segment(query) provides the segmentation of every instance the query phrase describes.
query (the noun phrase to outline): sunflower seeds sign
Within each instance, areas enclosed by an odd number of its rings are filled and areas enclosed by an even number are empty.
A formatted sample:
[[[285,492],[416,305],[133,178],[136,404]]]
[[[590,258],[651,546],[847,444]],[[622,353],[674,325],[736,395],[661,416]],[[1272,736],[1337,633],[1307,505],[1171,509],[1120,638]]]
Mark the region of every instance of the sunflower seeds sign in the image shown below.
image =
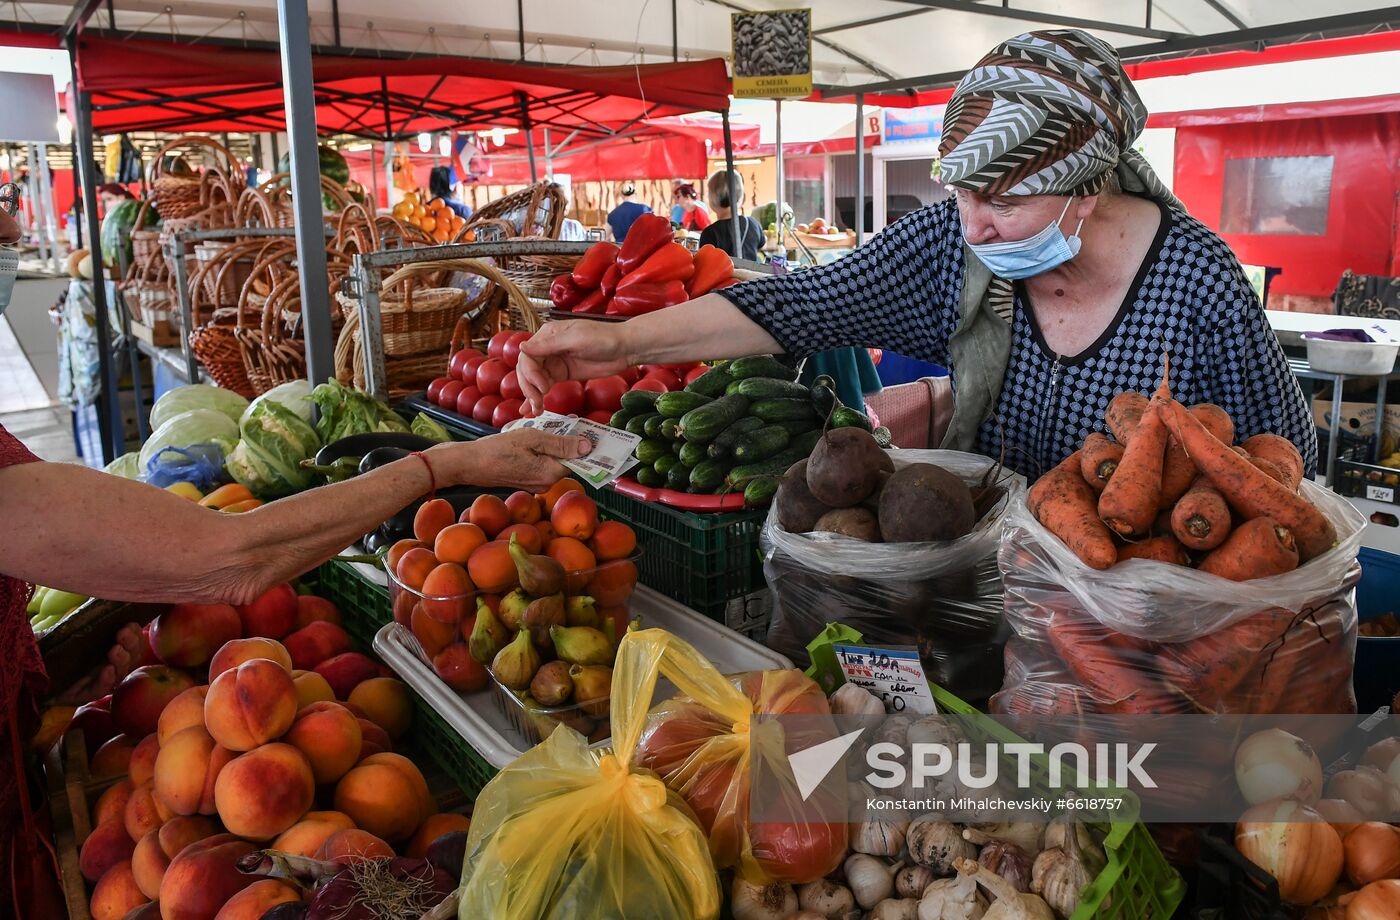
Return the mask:
[[[811,11],[807,8],[732,14],[732,51],[735,98],[751,98],[804,97],[812,93]]]

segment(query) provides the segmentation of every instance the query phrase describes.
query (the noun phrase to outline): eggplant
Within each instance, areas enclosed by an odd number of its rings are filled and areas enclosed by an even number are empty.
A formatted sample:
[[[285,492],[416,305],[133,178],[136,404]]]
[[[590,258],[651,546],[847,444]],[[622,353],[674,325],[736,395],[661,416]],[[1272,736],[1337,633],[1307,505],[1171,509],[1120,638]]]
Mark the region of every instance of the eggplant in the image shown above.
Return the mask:
[[[374,450],[383,447],[393,447],[402,449],[405,453],[424,450],[434,446],[437,442],[415,434],[399,432],[369,432],[344,437],[325,445],[319,450],[314,459],[316,464],[325,466],[342,457],[362,457]]]
[[[359,462],[358,472],[362,474],[409,456],[414,452],[405,448],[393,446],[382,446],[374,449],[363,455]]]

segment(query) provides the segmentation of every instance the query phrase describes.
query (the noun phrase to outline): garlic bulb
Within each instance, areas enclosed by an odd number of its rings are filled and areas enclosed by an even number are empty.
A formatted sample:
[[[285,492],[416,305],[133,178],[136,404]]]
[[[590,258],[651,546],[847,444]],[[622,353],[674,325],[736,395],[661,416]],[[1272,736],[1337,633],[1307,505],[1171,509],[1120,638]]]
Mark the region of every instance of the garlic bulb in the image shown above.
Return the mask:
[[[1007,822],[1003,823],[988,823],[967,825],[963,832],[963,838],[978,846],[983,846],[995,840],[999,840],[1014,844],[1019,847],[1027,858],[1033,860],[1042,849],[1051,845],[1044,837],[1050,832],[1044,825],[1031,822]]]
[[[986,909],[986,901],[972,876],[959,875],[953,878],[937,880],[926,887],[918,908],[917,920],[982,920]]]
[[[858,905],[868,910],[872,908],[881,901],[890,897],[894,889],[893,875],[899,866],[891,867],[882,860],[871,855],[857,853],[847,858],[844,864],[844,870],[849,887]]]
[[[873,743],[889,742],[904,747],[907,741],[910,727],[914,722],[910,717],[902,715],[891,715],[882,721],[875,734]]]
[[[1045,829],[1043,846],[1047,849],[1052,848],[1068,849],[1068,839],[1072,830],[1080,857],[1091,872],[1098,873],[1107,863],[1107,858],[1103,850],[1087,825],[1077,819],[1071,814],[1064,814],[1053,820]]]
[[[909,745],[922,743],[947,745],[950,749],[955,750],[957,745],[967,740],[956,725],[946,717],[935,715],[920,719],[909,726],[906,735]]]
[[[1041,896],[1056,912],[1067,917],[1073,914],[1080,902],[1083,889],[1091,882],[1097,870],[1091,870],[1085,863],[1077,833],[1066,831],[1063,847],[1049,848],[1037,856],[1032,867],[1031,891]],[[1111,903],[1106,898],[1102,906],[1106,908]]]
[[[850,889],[826,878],[799,886],[797,890],[799,908],[805,911],[820,915],[827,920],[838,920],[856,908],[855,898]]]
[[[938,874],[946,876],[953,873],[957,860],[961,858],[975,859],[977,851],[975,846],[964,838],[956,825],[944,820],[935,812],[918,817],[910,824],[906,834],[906,843],[911,859],[919,865],[928,867]]]
[[[798,899],[791,885],[781,884],[763,886],[752,884],[736,876],[731,887],[731,908],[734,920],[785,920],[798,910]]]
[[[1003,878],[982,868],[974,860],[960,860],[956,867],[960,874],[973,878],[994,896],[995,900],[983,916],[983,920],[1056,920],[1054,912],[1044,899],[1034,894],[1019,893]]]
[[[936,880],[936,876],[932,870],[927,867],[916,865],[903,868],[896,874],[895,881],[896,893],[902,898],[919,898],[930,884]]]
[[[919,904],[919,900],[911,899],[887,899],[879,902],[867,916],[866,920],[917,920],[917,908]]]
[[[1029,892],[1033,875],[1032,862],[1019,847],[1012,843],[1000,840],[992,840],[982,848],[977,858],[980,865],[1001,876],[1011,883],[1022,893]]]
[[[850,848],[855,852],[884,857],[893,857],[899,854],[905,844],[906,832],[910,822],[906,820],[883,821],[867,820],[860,823],[850,825],[849,840]]]
[[[885,715],[885,705],[867,690],[849,682],[842,685],[829,699],[832,715]]]

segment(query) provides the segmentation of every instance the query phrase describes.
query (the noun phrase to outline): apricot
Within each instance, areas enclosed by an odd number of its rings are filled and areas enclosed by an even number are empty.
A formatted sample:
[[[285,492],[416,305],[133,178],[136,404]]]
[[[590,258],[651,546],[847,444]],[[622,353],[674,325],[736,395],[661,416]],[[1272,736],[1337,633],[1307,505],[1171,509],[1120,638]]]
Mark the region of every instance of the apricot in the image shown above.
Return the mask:
[[[393,751],[390,737],[384,729],[366,718],[358,717],[357,720],[361,729],[362,738],[361,761],[375,754]]]
[[[300,890],[277,879],[263,879],[254,882],[232,896],[216,914],[213,920],[259,920],[265,913],[278,904],[301,901]]]
[[[96,883],[113,865],[131,858],[135,844],[126,830],[124,820],[114,819],[98,825],[81,844],[79,855],[79,868],[84,878],[91,883]]]
[[[539,496],[545,514],[550,515],[559,499],[568,492],[584,493],[584,488],[582,484],[572,478],[565,478],[560,480]]]
[[[490,593],[502,594],[508,591],[518,583],[518,576],[515,564],[509,553],[508,544],[503,542],[491,542],[479,548],[469,561],[467,569],[471,580],[479,590]]]
[[[598,522],[597,504],[583,493],[570,491],[562,495],[555,505],[551,514],[551,521],[557,534],[562,537],[571,537],[585,541],[593,535]]]
[[[204,702],[208,692],[208,685],[200,685],[186,690],[172,700],[165,708],[159,717],[157,733],[160,745],[164,745],[169,738],[183,729],[196,725],[204,726]]]
[[[220,773],[215,785],[215,800],[220,819],[230,832],[253,840],[269,840],[290,828],[309,810],[314,800],[315,784],[312,769],[305,756],[294,745],[271,742],[233,759]]]
[[[407,840],[426,817],[437,810],[422,774],[412,762],[399,754],[381,753],[364,759],[344,776],[337,785],[334,798],[336,809],[348,815],[358,827],[391,842]]]
[[[411,622],[412,612],[418,605],[418,596],[410,591],[401,588],[396,584],[391,583],[390,592],[392,597],[393,617],[395,622],[408,627]]]
[[[413,548],[403,555],[394,571],[399,581],[405,586],[414,591],[421,591],[424,581],[434,568],[438,565],[438,561],[430,549],[422,548]]]
[[[476,588],[463,566],[453,563],[442,563],[433,569],[425,579],[422,586],[423,597],[420,602],[425,613],[430,617],[455,627],[468,612],[468,607]]]
[[[545,519],[533,525],[540,538],[540,546],[547,546],[549,542],[555,538],[557,534],[553,527],[552,523]]]
[[[351,650],[352,645],[349,635],[337,624],[318,620],[290,634],[283,641],[290,658],[293,669],[310,670],[327,659]]]
[[[163,664],[184,668],[198,668],[208,663],[214,652],[225,642],[243,635],[242,623],[235,608],[225,604],[175,604],[152,620],[150,631],[150,646]]]
[[[324,842],[331,836],[344,828],[336,824],[326,821],[307,820],[303,819],[277,837],[269,848],[277,851],[307,857],[314,857]]]
[[[456,831],[467,832],[470,827],[470,820],[464,815],[456,813],[437,813],[426,818],[404,848],[404,855],[411,858],[425,858],[427,850],[431,843],[443,834]]]
[[[337,607],[329,600],[313,595],[299,595],[297,599],[297,614],[294,629],[302,629],[314,622],[328,622],[338,626],[341,625],[341,616]]]
[[[593,552],[581,541],[571,537],[556,537],[545,549],[545,554],[559,562],[566,574],[566,592],[572,595],[583,593],[597,564]]]
[[[124,814],[126,802],[134,788],[134,783],[127,777],[109,787],[100,795],[92,809],[92,822],[95,827],[114,819],[122,821]]]
[[[457,514],[447,499],[435,498],[424,502],[414,514],[413,529],[415,538],[427,545],[432,545],[439,532],[454,522]]]
[[[156,758],[160,748],[160,741],[158,735],[153,732],[141,740],[133,750],[131,757],[128,763],[128,775],[134,785],[138,786],[152,779],[154,771]]]
[[[431,550],[430,546],[416,539],[407,538],[396,541],[389,549],[385,556],[385,564],[388,569],[397,572],[399,563],[403,556],[411,549],[420,548]]]
[[[509,544],[513,536],[527,552],[534,554],[539,553],[543,545],[540,533],[536,526],[527,524],[512,524],[503,530],[495,539],[499,542]]]
[[[229,641],[217,651],[210,663],[208,679],[211,684],[226,671],[251,660],[266,659],[281,664],[289,675],[293,668],[291,655],[286,647],[279,640],[263,637],[253,637]]]
[[[237,893],[255,881],[255,877],[241,873],[236,866],[237,860],[259,849],[256,845],[229,834],[219,834],[188,845],[173,858],[161,882],[160,901],[163,920],[212,920],[225,903]]]
[[[614,560],[601,564],[594,573],[586,588],[586,593],[594,598],[600,607],[609,607],[625,604],[635,590],[637,579],[637,572],[635,564],[628,560]]]
[[[359,760],[362,738],[357,718],[345,707],[333,702],[318,702],[303,708],[284,738],[285,742],[297,748],[305,757],[310,766],[316,783],[330,783],[340,778]]]
[[[127,914],[150,900],[137,885],[129,860],[124,860],[112,866],[97,882],[90,903],[90,910],[93,920],[122,920]]]
[[[171,737],[163,747],[157,761],[153,793],[165,808],[178,815],[213,814],[215,810],[213,791],[219,772],[236,756],[232,751],[217,744],[202,724],[185,729]]]
[[[248,751],[285,733],[295,719],[297,708],[297,694],[288,668],[268,659],[253,659],[220,674],[210,686],[205,705],[206,726],[210,734],[219,744],[233,751]]]
[[[482,494],[475,499],[473,503],[464,514],[466,521],[480,527],[487,536],[493,539],[507,526],[513,522],[510,513],[502,499],[493,494]]]
[[[524,491],[517,491],[508,496],[505,500],[504,504],[513,523],[532,525],[542,519],[542,512],[540,500],[532,494]]]
[[[392,740],[397,740],[405,734],[411,725],[413,716],[413,700],[407,685],[395,678],[377,677],[362,682],[350,693],[349,702],[359,707],[366,718],[383,728]]]
[[[637,544],[635,532],[629,525],[616,521],[603,521],[598,524],[588,545],[599,562],[627,558],[635,552]]]
[[[392,847],[378,836],[357,828],[337,830],[326,839],[316,853],[315,858],[343,864],[362,859],[385,858],[393,858],[395,853]]]
[[[134,747],[133,741],[123,734],[119,734],[110,739],[99,747],[89,761],[89,775],[95,779],[127,774]]]
[[[298,705],[298,710],[314,702],[323,701],[335,701],[334,693],[325,678],[313,670],[293,671],[293,683],[296,689]]]
[[[429,659],[457,638],[457,629],[451,624],[441,622],[427,615],[420,605],[416,605],[410,620],[410,630],[423,648]]]
[[[455,563],[459,565],[465,565],[473,552],[488,541],[484,531],[473,523],[454,523],[442,529],[437,535],[433,545],[433,553],[441,563]]]
[[[370,659],[364,655],[356,652],[348,652],[336,656],[323,662],[316,667],[315,672],[319,674],[327,681],[338,700],[348,699],[355,686],[365,680],[379,675],[379,667]]]
[[[124,814],[125,830],[132,841],[140,840],[149,831],[156,830],[174,813],[156,802],[152,782],[148,781],[135,787],[128,799]]]

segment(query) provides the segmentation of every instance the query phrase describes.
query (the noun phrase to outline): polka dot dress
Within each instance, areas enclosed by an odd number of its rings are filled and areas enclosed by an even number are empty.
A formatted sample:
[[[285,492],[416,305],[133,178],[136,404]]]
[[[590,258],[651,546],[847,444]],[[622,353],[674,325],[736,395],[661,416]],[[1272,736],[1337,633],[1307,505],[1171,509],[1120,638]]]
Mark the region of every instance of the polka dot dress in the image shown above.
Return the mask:
[[[978,451],[993,457],[1004,455],[1006,464],[1034,480],[1075,450],[1090,432],[1103,429],[1102,417],[1110,399],[1124,388],[1150,393],[1159,382],[1163,349],[1171,353],[1173,394],[1186,405],[1212,401],[1235,419],[1239,440],[1261,432],[1280,434],[1298,445],[1310,477],[1317,462],[1316,432],[1310,412],[1260,304],[1228,245],[1201,223],[1186,214],[1164,208],[1159,232],[1118,314],[1100,339],[1078,356],[1057,356],[1044,342],[1018,285],[1009,365],[996,409],[980,426]],[[843,346],[880,347],[923,360],[948,365],[948,341],[957,326],[963,259],[961,229],[954,201],[949,200],[910,214],[843,259],[820,268],[748,282],[720,292],[773,335],[789,354],[800,356]]]

